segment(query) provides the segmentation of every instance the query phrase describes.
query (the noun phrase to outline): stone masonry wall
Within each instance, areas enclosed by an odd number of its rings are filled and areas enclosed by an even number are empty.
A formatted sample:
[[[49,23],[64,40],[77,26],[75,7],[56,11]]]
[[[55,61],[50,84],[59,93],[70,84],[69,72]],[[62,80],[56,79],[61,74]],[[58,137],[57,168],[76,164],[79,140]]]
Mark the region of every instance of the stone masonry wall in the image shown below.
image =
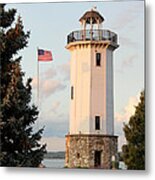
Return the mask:
[[[101,164],[100,168],[107,169],[111,169],[112,163],[111,164],[111,159],[113,155],[116,157],[116,161],[117,159],[117,136],[97,135],[90,135],[81,134],[77,135],[67,135],[66,138],[66,151],[65,162],[66,167],[73,168],[94,168],[95,166],[95,151],[100,151],[101,153]]]

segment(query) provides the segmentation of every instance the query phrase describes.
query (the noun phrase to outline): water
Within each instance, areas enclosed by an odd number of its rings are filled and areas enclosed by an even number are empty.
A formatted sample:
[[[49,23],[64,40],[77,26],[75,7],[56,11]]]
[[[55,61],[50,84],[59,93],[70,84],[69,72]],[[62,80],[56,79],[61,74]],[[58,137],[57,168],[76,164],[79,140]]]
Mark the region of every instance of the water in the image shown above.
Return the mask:
[[[45,165],[46,168],[64,168],[65,164],[65,159],[44,159],[42,163],[44,165]],[[119,169],[125,170],[126,169],[127,169],[124,163],[125,162],[121,162],[120,160],[119,165]]]
[[[44,159],[42,163],[44,165],[45,165],[46,168],[64,168],[65,164],[65,159]]]

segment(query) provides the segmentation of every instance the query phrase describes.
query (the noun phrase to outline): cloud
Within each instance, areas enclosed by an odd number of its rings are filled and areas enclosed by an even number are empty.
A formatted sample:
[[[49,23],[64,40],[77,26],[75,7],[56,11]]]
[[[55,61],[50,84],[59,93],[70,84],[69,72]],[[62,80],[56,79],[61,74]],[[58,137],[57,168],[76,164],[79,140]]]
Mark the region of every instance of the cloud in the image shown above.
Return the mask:
[[[55,113],[57,112],[58,108],[59,108],[61,103],[59,102],[61,101],[56,101],[52,104],[52,108],[49,110]]]
[[[127,57],[127,58],[123,60],[120,66],[120,69],[117,69],[116,72],[120,73],[124,73],[125,69],[127,68],[131,68],[133,65],[135,60],[136,61],[138,58],[137,54],[131,54],[131,55]]]
[[[63,80],[69,80],[70,78],[70,61],[67,62],[59,66],[62,77],[63,75]]]
[[[53,104],[45,108],[42,108],[42,112],[41,110],[40,115],[39,117],[42,122],[43,123],[47,124],[56,123],[62,123],[62,124],[67,121],[69,120],[69,114],[68,110],[67,112],[64,112],[64,108],[63,111],[60,106],[61,104],[61,103],[59,104],[58,102],[58,104],[54,102]],[[60,126],[62,125],[57,125]]]
[[[131,6],[128,8],[124,8],[123,11],[120,11],[120,14],[118,14],[117,20],[114,21],[117,23],[113,23],[113,27],[114,29],[118,29],[122,30],[133,23],[133,21],[137,19],[141,14],[142,12],[143,14],[143,3],[139,3],[137,4],[133,5],[135,6]],[[132,28],[133,28],[133,26],[129,27]]]
[[[60,71],[56,71],[55,67],[52,67],[43,72],[39,75],[39,80],[37,76],[33,77],[32,85],[33,89],[38,89],[38,79],[39,81],[39,90],[41,97],[47,97],[53,94],[66,88],[67,85],[64,82],[64,80],[69,80],[70,74],[70,65],[69,60],[68,62],[61,65],[58,65],[57,68]],[[58,78],[58,73],[60,73],[60,75],[64,78]]]
[[[42,92],[42,95],[47,97],[48,96],[49,96],[55,93],[56,92],[60,91],[61,90],[65,89],[66,86],[65,85],[60,82],[62,81],[57,80],[53,80],[49,79],[51,80],[46,80],[41,82],[41,88],[40,88]]]
[[[47,151],[65,151],[65,137],[42,137],[41,142],[41,144],[46,144],[47,146]]]
[[[48,119],[39,119],[39,126],[41,127],[45,127],[44,131],[43,136],[47,137],[51,136],[66,137],[64,136],[68,133],[69,129],[69,124],[68,119],[63,120],[58,118],[59,117],[51,117],[51,120],[48,116]],[[64,118],[66,118],[65,116]]]
[[[39,81],[39,91],[41,95],[41,97],[47,97],[54,94],[55,93],[60,91],[66,88],[66,84],[65,86],[61,81],[62,80],[47,79],[43,80],[45,79],[40,79]],[[34,77],[32,82],[32,86],[35,90],[36,89],[38,88],[37,85],[38,80],[37,77]]]
[[[137,47],[137,42],[134,41],[129,38],[120,36],[119,39],[119,45],[120,43],[122,47],[127,46],[128,47],[129,46],[133,48]]]
[[[134,60],[136,60],[137,56],[138,55],[132,55],[130,56],[122,62],[122,68],[127,67],[131,67],[133,64]]]
[[[123,124],[124,122],[127,123],[132,115],[134,115],[135,111],[135,107],[138,103],[139,97],[139,93],[137,96],[133,96],[129,97],[128,103],[127,104],[121,112],[115,112],[115,133],[119,136],[118,141],[118,149],[121,150],[122,145],[126,143],[126,141],[123,130],[124,124]]]
[[[138,98],[137,96],[133,96],[129,98],[128,103],[124,108],[122,112],[116,112],[115,115],[115,120],[118,122],[123,122],[128,121],[131,116],[135,113],[135,105],[139,104],[138,103]]]
[[[39,75],[39,82],[41,80],[42,83],[42,80],[53,79],[57,74],[56,70],[52,67],[53,68],[50,68],[43,72]],[[32,84],[33,88],[37,88],[38,77],[37,76],[33,77],[33,79]]]
[[[52,67],[50,68],[44,72],[42,74],[43,78],[46,79],[53,79],[57,74],[57,72],[54,67]]]

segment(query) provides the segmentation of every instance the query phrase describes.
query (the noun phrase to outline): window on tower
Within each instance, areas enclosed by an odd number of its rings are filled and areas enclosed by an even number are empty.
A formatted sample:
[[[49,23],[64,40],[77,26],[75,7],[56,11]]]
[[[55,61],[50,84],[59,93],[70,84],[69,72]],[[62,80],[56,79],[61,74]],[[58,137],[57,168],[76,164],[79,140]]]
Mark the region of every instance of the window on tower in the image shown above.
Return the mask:
[[[100,116],[95,116],[95,130],[100,130]]]
[[[76,153],[78,154],[76,155],[78,160],[80,157],[80,153]]]
[[[96,66],[101,66],[101,53],[96,53]]]
[[[74,88],[75,87],[71,86],[71,99],[75,98],[74,97]]]

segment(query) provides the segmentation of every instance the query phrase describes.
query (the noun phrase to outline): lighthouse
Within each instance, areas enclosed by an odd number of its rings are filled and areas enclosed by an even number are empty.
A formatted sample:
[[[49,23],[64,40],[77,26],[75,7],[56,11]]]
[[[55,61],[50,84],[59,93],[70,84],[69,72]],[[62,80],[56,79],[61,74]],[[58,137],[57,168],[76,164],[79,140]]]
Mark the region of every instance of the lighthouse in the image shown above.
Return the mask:
[[[94,8],[87,12],[79,19],[81,26],[81,30],[71,32],[67,37],[67,44],[66,49],[70,51],[71,56],[70,65],[70,113],[69,132],[66,136],[66,146],[65,165],[70,168],[75,168],[79,167],[84,168],[96,168],[111,169],[113,160],[117,161],[117,136],[114,135],[114,108],[113,85],[113,51],[119,47],[117,40],[117,34],[109,30],[103,29],[102,27],[104,20],[103,16]]]

